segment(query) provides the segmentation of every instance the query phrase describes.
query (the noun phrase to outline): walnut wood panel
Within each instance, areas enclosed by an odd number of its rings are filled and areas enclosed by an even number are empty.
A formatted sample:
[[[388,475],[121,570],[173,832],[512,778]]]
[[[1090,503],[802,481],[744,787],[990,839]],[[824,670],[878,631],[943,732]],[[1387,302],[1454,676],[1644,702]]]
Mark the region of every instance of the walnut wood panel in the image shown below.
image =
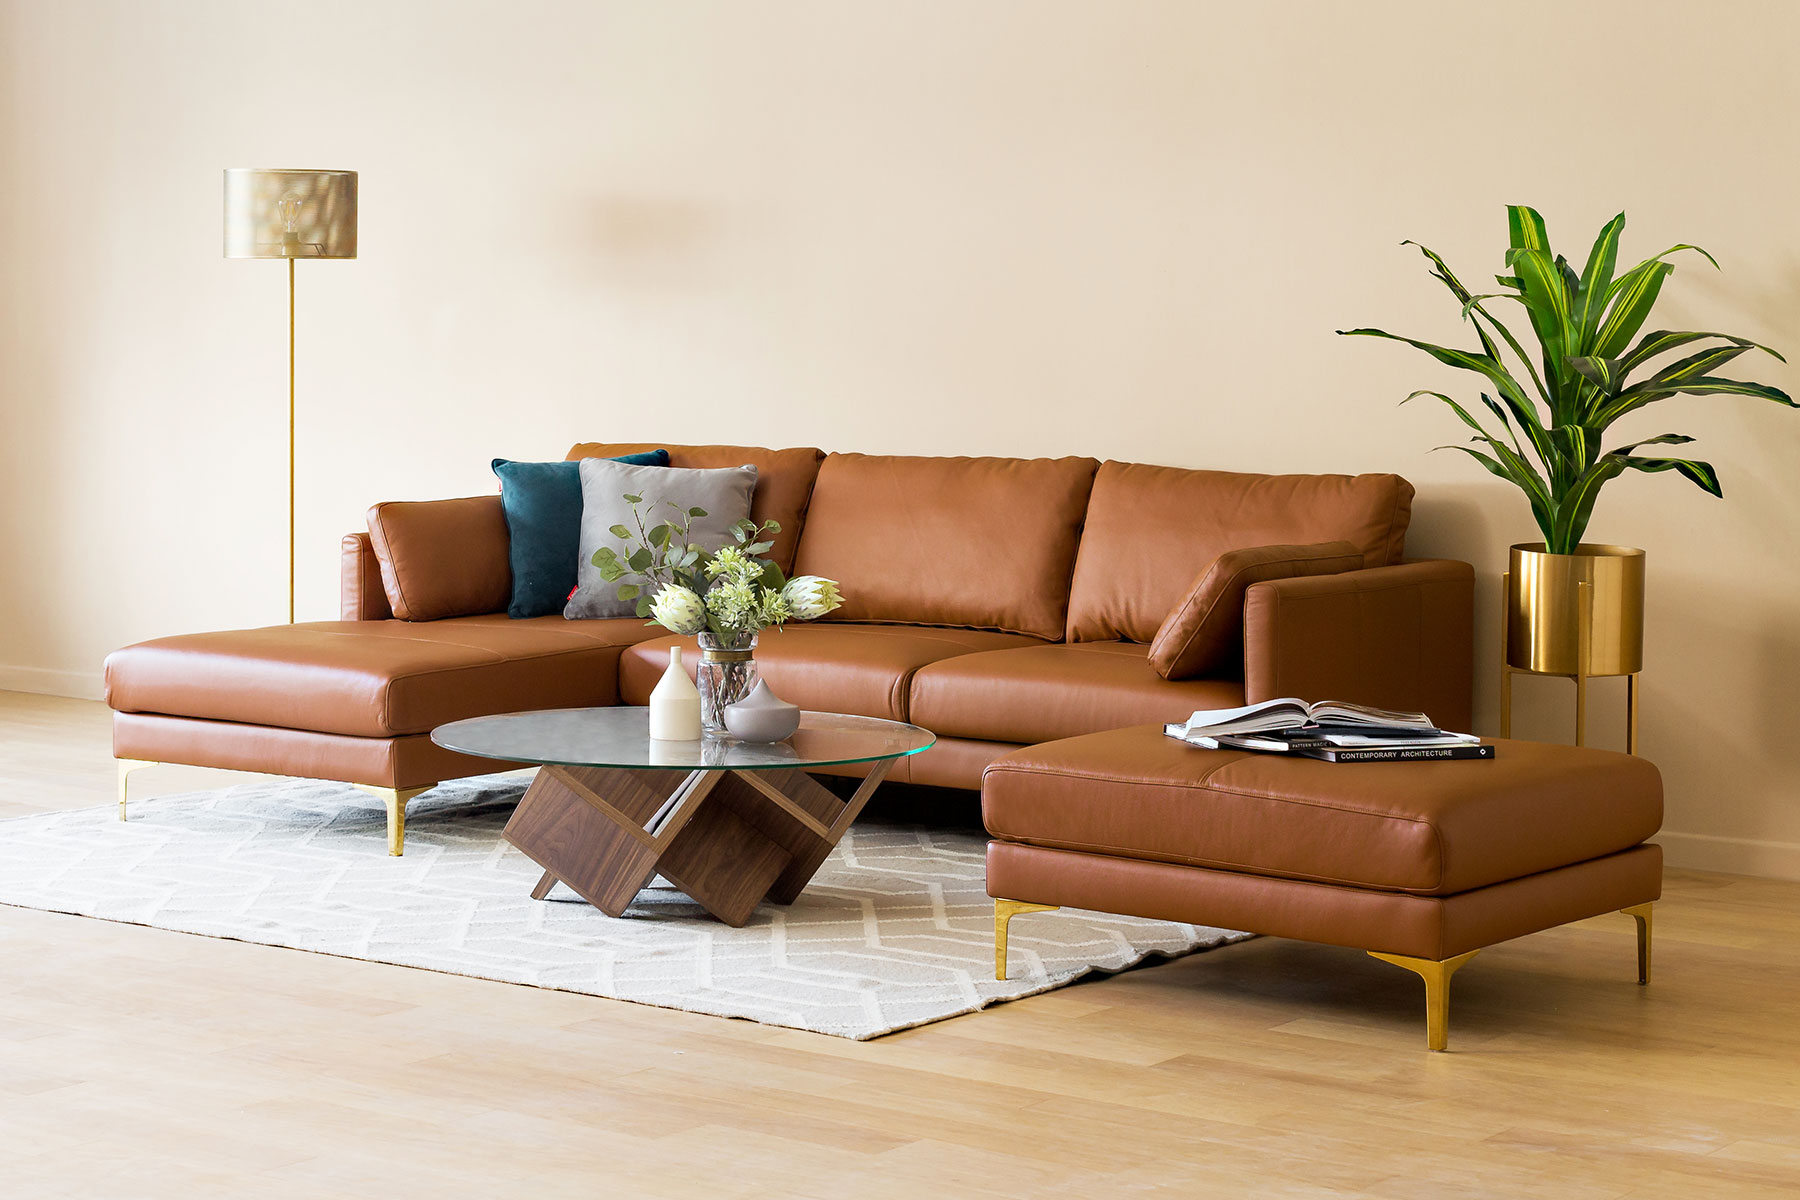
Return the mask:
[[[821,839],[810,835],[804,846],[793,850],[792,860],[771,888],[767,898],[775,903],[790,904],[799,896],[885,777],[894,760],[885,760],[875,763],[850,801],[844,801],[801,772],[791,772],[800,782],[792,782],[790,796],[805,798],[800,802],[815,815],[820,815],[828,804],[832,815],[825,821],[833,832],[829,838]]]
[[[548,766],[541,768],[503,831],[506,839],[596,907],[614,917],[620,916],[655,872],[658,849],[642,828],[687,776],[680,771],[636,771]]]
[[[547,870],[532,896],[541,899],[555,878],[610,915],[620,917],[651,876],[660,873],[724,923],[740,927],[764,898],[790,904],[806,886],[887,771],[879,763],[848,803],[800,771],[704,773],[657,834],[643,828],[688,779],[687,772],[547,766],[541,769],[505,829],[506,838]]]
[[[765,798],[735,775],[721,780],[656,864],[658,872],[725,924],[742,927],[791,860],[792,855],[753,824],[749,817],[758,810],[772,807]]]

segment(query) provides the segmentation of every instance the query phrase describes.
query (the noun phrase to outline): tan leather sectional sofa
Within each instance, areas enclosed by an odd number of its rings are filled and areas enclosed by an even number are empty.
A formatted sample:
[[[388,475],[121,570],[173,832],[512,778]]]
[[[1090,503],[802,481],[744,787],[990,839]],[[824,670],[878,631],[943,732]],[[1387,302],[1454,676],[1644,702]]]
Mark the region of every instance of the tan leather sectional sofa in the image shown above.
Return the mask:
[[[782,523],[772,554],[786,570],[838,579],[848,601],[826,621],[765,633],[756,655],[773,690],[803,707],[910,720],[938,733],[938,746],[897,766],[891,778],[975,790],[989,761],[1017,747],[1276,696],[1330,697],[1425,711],[1450,728],[1469,725],[1473,572],[1465,562],[1404,560],[1412,487],[1396,475],[1247,475],[1082,459],[921,458],[723,446],[666,446],[676,467],[757,466],[754,516]],[[163,638],[116,651],[105,667],[116,754],[123,761],[175,762],[344,781],[387,792],[399,825],[406,796],[446,779],[495,770],[495,763],[443,751],[428,739],[434,726],[474,715],[522,709],[644,703],[675,639],[638,620],[508,619],[508,538],[498,495],[431,502],[377,504],[368,531],[344,539],[341,620]],[[1241,660],[1207,678],[1164,680],[1149,666],[1147,645],[1204,568],[1233,548],[1342,541],[1361,551],[1362,569],[1254,583],[1245,594]],[[568,457],[620,455],[653,446],[584,443]]]

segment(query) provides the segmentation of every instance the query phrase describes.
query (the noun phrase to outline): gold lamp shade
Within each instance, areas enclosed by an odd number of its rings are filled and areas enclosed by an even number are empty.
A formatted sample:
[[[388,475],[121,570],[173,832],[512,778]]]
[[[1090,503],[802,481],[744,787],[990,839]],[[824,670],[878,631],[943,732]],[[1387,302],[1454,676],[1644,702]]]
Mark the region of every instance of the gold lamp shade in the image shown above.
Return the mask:
[[[224,256],[228,258],[319,258],[352,259],[357,256],[357,173],[353,171],[234,168],[224,170]]]

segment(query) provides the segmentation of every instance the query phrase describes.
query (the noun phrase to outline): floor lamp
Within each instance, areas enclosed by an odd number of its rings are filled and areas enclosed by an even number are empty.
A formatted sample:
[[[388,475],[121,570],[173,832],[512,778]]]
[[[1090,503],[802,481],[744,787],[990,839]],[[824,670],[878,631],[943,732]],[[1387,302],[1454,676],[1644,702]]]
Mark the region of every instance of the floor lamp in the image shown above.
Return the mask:
[[[352,171],[232,168],[224,171],[224,254],[226,258],[286,259],[288,263],[289,338],[288,471],[288,622],[295,621],[295,260],[302,258],[352,259],[357,256],[357,173]]]

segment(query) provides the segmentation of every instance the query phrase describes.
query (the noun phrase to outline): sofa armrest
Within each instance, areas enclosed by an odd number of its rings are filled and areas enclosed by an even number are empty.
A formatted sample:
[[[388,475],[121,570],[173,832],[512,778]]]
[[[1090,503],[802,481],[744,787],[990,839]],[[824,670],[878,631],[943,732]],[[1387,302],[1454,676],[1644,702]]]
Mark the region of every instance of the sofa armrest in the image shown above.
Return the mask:
[[[370,536],[366,533],[350,533],[342,539],[340,578],[340,619],[347,621],[382,620],[391,619],[393,614],[382,584],[379,562],[374,552]]]
[[[1248,703],[1290,695],[1311,701],[1333,699],[1426,713],[1444,728],[1466,731],[1472,721],[1474,569],[1467,563],[1448,560],[1420,560],[1394,566],[1260,582],[1247,589],[1245,603],[1245,690]]]

